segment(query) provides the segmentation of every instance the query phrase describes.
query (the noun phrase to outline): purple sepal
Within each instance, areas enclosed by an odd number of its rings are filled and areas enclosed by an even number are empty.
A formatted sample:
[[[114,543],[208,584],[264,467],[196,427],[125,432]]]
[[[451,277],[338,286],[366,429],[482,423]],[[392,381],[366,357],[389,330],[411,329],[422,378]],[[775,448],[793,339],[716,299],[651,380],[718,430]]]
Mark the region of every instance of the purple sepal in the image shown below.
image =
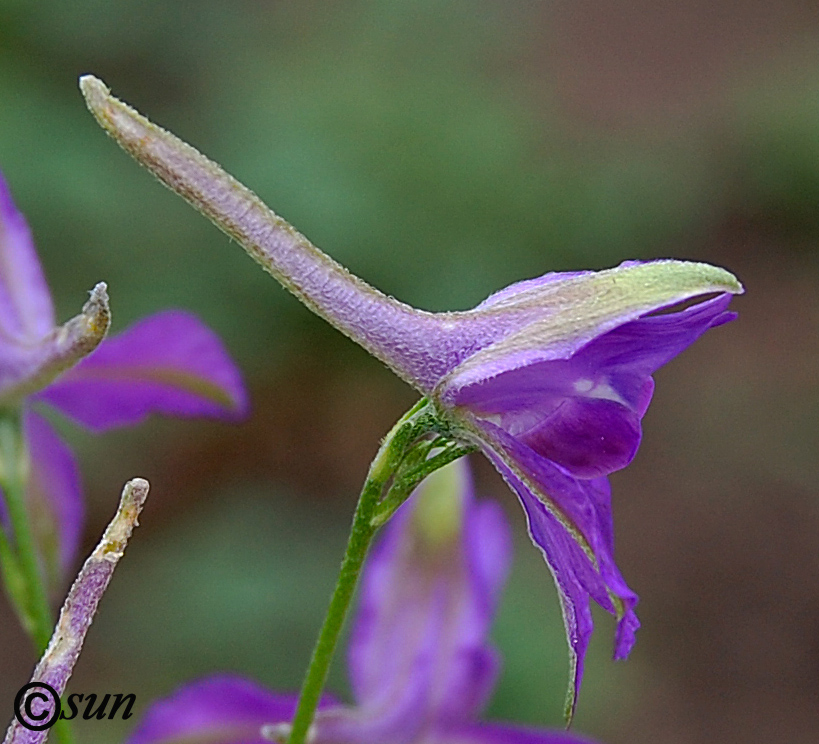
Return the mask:
[[[478,418],[490,420],[542,456],[557,463],[581,478],[592,478],[613,472],[626,466],[636,453],[641,437],[640,420],[647,408],[653,391],[652,373],[691,344],[708,329],[732,319],[735,314],[725,311],[732,295],[724,294],[677,312],[642,318],[625,324],[594,340],[569,359],[540,362],[511,370],[462,388],[447,388],[441,391],[442,402],[465,409]]]
[[[626,584],[615,564],[610,488],[606,478],[578,479],[515,440],[497,427],[483,422],[484,438],[494,445],[483,450],[519,497],[525,511],[530,537],[542,553],[553,575],[560,597],[572,660],[572,692],[570,703],[573,709],[582,679],[584,659],[593,628],[589,598],[618,618],[614,655],[618,659],[627,657],[640,624],[633,610],[638,598]]]
[[[14,347],[38,341],[47,335],[55,326],[54,310],[43,272],[36,253],[29,228],[23,216],[15,207],[7,184],[0,172],[0,348],[4,354],[8,346]]]
[[[593,274],[589,269],[573,272],[548,272],[540,276],[515,282],[491,294],[487,298],[474,308],[474,311],[513,306],[521,302],[525,302],[528,293],[534,294],[543,289],[547,289],[552,285]],[[627,266],[635,262],[624,262],[621,266]]]
[[[26,411],[24,421],[24,431],[30,455],[31,469],[28,487],[28,502],[39,544],[40,551],[52,580],[58,579],[75,558],[79,544],[84,517],[79,471],[71,451],[42,416],[32,411]]]
[[[287,723],[291,720],[297,701],[295,696],[275,694],[252,681],[239,676],[226,674],[207,678],[182,687],[167,697],[152,704],[136,729],[127,740],[126,744],[172,744],[183,741],[206,741],[210,744],[270,744],[260,733],[261,727],[267,724]]]
[[[193,315],[179,311],[166,311],[146,318],[117,336],[108,339],[93,353],[36,396],[46,401],[79,423],[95,431],[138,423],[152,413],[191,417],[200,415],[236,420],[247,412],[247,398],[239,372],[218,337]]]

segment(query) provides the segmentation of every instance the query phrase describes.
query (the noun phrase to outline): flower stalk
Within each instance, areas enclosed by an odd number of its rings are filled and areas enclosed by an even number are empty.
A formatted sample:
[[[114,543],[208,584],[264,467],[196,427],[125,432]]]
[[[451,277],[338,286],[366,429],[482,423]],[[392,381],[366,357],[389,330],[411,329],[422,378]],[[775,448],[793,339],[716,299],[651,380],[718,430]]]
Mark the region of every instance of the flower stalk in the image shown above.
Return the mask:
[[[316,643],[302,688],[297,709],[292,724],[288,744],[304,744],[323,689],[341,630],[371,542],[377,529],[372,524],[372,518],[384,485],[383,481],[368,477],[358,501],[346,550],[337,581],[323,625]]]
[[[29,618],[26,584],[19,562],[4,528],[0,525],[0,574],[2,578],[4,589],[26,632],[30,634],[33,629],[33,619]]]
[[[0,558],[3,568],[3,578],[7,593],[26,633],[32,638],[38,653],[44,653],[52,635],[53,623],[52,611],[49,605],[44,576],[37,556],[25,497],[29,466],[29,461],[22,429],[21,416],[19,410],[5,410],[0,416],[0,481],[9,517],[9,523],[14,542],[13,548],[4,533],[0,542]],[[60,744],[72,744],[73,738],[68,721],[57,721],[54,728],[54,736]]]
[[[0,481],[5,499],[14,548],[4,539],[0,551],[2,555],[7,590],[23,626],[32,638],[39,654],[44,651],[51,636],[53,621],[48,601],[43,574],[38,561],[25,498],[28,467],[28,459],[19,411],[5,410],[0,417]],[[7,553],[15,557],[6,563]]]
[[[286,744],[305,744],[314,717],[334,654],[336,646],[360,576],[368,550],[377,531],[401,505],[426,476],[474,449],[452,442],[443,443],[439,432],[446,427],[426,399],[421,399],[393,427],[385,438],[371,465],[354,513],[351,530],[335,588],[307,670]],[[440,452],[431,456],[431,451],[439,448]]]

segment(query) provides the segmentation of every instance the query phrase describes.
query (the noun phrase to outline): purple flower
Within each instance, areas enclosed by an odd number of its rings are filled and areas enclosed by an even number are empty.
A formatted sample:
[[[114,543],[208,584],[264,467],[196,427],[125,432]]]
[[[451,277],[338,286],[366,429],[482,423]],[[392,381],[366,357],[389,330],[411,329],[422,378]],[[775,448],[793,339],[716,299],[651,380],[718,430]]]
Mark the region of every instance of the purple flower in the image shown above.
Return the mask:
[[[735,277],[726,270],[706,264],[669,260],[625,263],[608,270],[549,274],[504,288],[470,311],[429,314],[379,293],[329,258],[212,161],[113,97],[101,81],[86,75],[80,83],[91,112],[120,145],[169,186],[210,218],[310,308],[362,346],[430,399],[454,437],[479,446],[522,501],[532,540],[545,556],[560,594],[572,660],[572,678],[566,710],[572,713],[582,676],[583,661],[592,630],[590,597],[618,618],[614,657],[623,658],[630,652],[639,623],[633,611],[637,599],[615,566],[608,474],[627,465],[635,455],[641,436],[640,422],[653,392],[652,374],[709,329],[735,317],[727,309],[732,295],[744,291]]]
[[[240,374],[216,335],[191,314],[172,310],[148,317],[121,334],[103,341],[110,319],[105,284],[97,285],[82,313],[61,327],[56,326],[52,301],[25,219],[14,205],[4,180],[0,177],[0,406],[23,406],[23,426],[30,456],[29,507],[38,531],[38,544],[52,579],[75,558],[83,517],[79,473],[72,454],[45,418],[35,410],[46,404],[94,432],[135,424],[154,412],[178,416],[204,416],[236,419],[247,411],[247,400]],[[0,520],[5,510],[0,492]]]
[[[502,512],[494,502],[475,503],[466,462],[459,461],[433,474],[397,513],[368,559],[362,579],[359,608],[354,622],[348,654],[348,664],[355,705],[347,706],[325,698],[314,722],[313,744],[578,744],[587,740],[563,733],[484,723],[478,720],[495,684],[499,669],[499,655],[486,640],[511,558],[510,534]],[[260,728],[275,739],[285,735],[295,707],[295,697],[279,695],[241,677],[222,675],[191,683],[151,707],[127,744],[170,744],[177,741],[206,741],[212,744],[261,744]]]

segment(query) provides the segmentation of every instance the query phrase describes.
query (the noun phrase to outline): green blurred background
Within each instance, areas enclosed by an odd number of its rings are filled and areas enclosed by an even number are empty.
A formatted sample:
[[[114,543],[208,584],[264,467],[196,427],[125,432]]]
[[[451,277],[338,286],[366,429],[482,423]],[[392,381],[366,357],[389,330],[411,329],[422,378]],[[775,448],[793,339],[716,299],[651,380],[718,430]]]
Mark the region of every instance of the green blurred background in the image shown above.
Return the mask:
[[[816,742],[819,737],[819,374],[819,16],[814,2],[745,0],[500,2],[349,2],[0,0],[0,165],[31,224],[62,320],[76,312],[95,281],[108,281],[117,332],[142,315],[171,306],[192,309],[221,334],[248,377],[254,416],[242,426],[158,420],[98,439],[58,421],[80,458],[87,490],[86,551],[95,544],[126,478],[145,475],[154,487],[140,527],[101,607],[70,688],[80,692],[136,692],[139,709],[189,678],[224,669],[242,672],[283,691],[298,687],[340,558],[354,500],[378,441],[415,395],[351,343],[314,318],[226,238],[118,151],[87,114],[76,86],[77,75],[93,71],[128,101],[220,162],[329,253],[383,290],[424,309],[465,309],[511,281],[558,269],[607,267],[628,258],[675,257],[705,260],[732,268],[747,285],[738,323],[715,330],[660,374],[642,448],[632,467],[613,477],[619,564],[640,599],[641,632],[629,663],[611,663],[612,619],[600,613],[575,728],[610,743]],[[492,717],[559,726],[567,671],[565,643],[552,579],[524,535],[516,501],[486,463],[475,460],[480,492],[504,503],[518,537],[514,571],[494,633],[506,664],[489,712]],[[5,602],[0,603],[0,711],[29,676],[33,657]],[[92,721],[76,726],[80,742],[117,742],[128,726]],[[331,688],[346,695],[343,653],[332,674]]]

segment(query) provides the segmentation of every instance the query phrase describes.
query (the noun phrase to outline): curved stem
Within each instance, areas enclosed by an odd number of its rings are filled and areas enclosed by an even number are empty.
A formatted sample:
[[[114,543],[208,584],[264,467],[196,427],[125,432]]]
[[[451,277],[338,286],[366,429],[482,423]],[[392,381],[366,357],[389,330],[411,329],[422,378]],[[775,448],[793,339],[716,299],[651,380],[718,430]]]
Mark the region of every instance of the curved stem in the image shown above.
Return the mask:
[[[45,651],[52,636],[54,621],[36,551],[25,498],[29,467],[28,454],[22,429],[21,413],[17,410],[5,410],[0,415],[0,479],[14,543],[14,550],[3,535],[2,544],[3,573],[7,592],[12,600],[24,628],[34,642],[39,655]],[[56,740],[62,744],[73,743],[69,721],[58,720],[52,730]]]
[[[354,514],[351,531],[338,579],[305,677],[288,739],[288,744],[304,744],[318,704],[341,631],[370,545],[379,525],[373,523],[384,489],[399,467],[409,448],[430,430],[427,400],[422,398],[394,426],[385,438],[371,465]]]

